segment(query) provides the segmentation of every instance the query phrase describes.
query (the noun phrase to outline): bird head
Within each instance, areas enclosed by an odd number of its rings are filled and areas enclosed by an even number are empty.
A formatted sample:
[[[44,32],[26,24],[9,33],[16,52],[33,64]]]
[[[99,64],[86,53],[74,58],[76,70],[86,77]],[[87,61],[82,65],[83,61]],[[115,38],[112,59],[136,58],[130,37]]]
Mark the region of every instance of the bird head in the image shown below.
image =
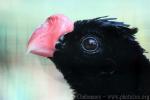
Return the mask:
[[[50,17],[49,17],[43,25],[39,28],[37,28],[31,37],[29,41],[28,48],[29,51],[35,54],[50,58],[56,65],[65,68],[65,66],[72,68],[72,67],[77,68],[90,68],[90,70],[94,68],[98,68],[102,67],[103,72],[104,71],[113,72],[113,70],[116,70],[117,63],[127,62],[128,59],[129,61],[134,58],[130,57],[127,57],[127,55],[131,55],[135,54],[134,50],[137,45],[135,40],[134,35],[137,31],[137,28],[130,28],[129,25],[125,24],[122,22],[113,21],[117,18],[109,18],[106,16],[92,19],[82,20],[77,21],[74,23],[67,18],[66,16],[62,15],[55,15]],[[132,43],[135,43],[135,47],[133,47]]]

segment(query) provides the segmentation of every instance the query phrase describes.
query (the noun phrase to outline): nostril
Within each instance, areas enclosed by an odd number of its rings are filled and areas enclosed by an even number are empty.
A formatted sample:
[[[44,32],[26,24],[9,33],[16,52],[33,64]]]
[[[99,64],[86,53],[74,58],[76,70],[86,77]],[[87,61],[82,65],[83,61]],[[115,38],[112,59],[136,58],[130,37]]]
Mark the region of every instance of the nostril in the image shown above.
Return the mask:
[[[62,43],[59,41],[57,41],[55,46],[56,50],[60,50],[62,47]]]
[[[59,50],[63,48],[65,44],[64,41],[64,35],[62,35],[56,43],[55,47],[57,51],[58,50]]]

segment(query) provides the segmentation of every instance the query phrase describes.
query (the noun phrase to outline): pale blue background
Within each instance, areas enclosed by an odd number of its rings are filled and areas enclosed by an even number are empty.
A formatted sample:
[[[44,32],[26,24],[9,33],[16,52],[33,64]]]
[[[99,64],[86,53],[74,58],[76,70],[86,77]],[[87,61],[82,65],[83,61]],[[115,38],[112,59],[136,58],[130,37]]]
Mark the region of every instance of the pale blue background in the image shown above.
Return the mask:
[[[36,66],[40,66],[41,69],[45,66],[49,66],[50,62],[46,58],[42,58],[31,54],[26,55],[26,45],[29,38],[32,33],[36,27],[40,25],[48,16],[58,13],[62,13],[70,17],[73,21],[78,20],[108,15],[111,17],[117,17],[118,21],[122,21],[127,23],[134,27],[138,27],[139,31],[136,36],[141,45],[145,48],[147,52],[150,52],[150,22],[149,18],[150,14],[150,0],[0,0],[0,77],[3,72],[4,77],[0,78],[0,93],[4,94],[12,99],[7,100],[33,100],[31,95],[30,92],[34,94],[37,92],[29,86],[28,82],[37,81],[32,78],[32,73],[28,72],[23,72],[25,71],[19,68],[25,68],[22,66],[28,66],[27,68],[32,72],[36,71],[31,69]],[[150,53],[145,54],[150,58]],[[6,84],[4,80],[4,79],[6,79]],[[40,75],[38,73],[38,78]]]
[[[93,18],[101,16],[109,15],[111,17],[117,17],[118,21],[122,21],[132,25],[134,27],[138,27],[139,29],[139,33],[138,31],[137,37],[141,44],[148,51],[150,51],[149,39],[150,37],[150,22],[149,18],[150,14],[149,10],[150,8],[149,6],[150,2],[149,0],[1,0],[0,3],[0,39],[1,53],[7,55],[7,53],[3,53],[9,51],[16,55],[20,53],[24,53],[25,49],[25,45],[27,41],[33,30],[38,26],[49,16],[53,14],[60,13],[62,13],[68,16],[73,20],[77,20],[89,18]],[[148,57],[150,57],[150,54],[147,54]],[[8,49],[6,50],[3,49]]]

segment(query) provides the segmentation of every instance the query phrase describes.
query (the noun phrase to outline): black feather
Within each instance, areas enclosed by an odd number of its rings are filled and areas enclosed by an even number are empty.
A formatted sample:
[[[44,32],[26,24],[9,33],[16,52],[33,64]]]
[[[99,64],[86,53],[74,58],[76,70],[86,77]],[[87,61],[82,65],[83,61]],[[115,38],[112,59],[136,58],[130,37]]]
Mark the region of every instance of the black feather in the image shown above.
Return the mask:
[[[150,95],[150,63],[148,59],[144,55],[144,50],[135,39],[134,35],[139,30],[136,28],[130,28],[130,25],[120,22],[116,21],[116,18],[108,18],[108,16],[102,16],[104,17],[93,18],[95,19],[80,20],[75,22],[74,27],[74,31],[65,35],[63,42],[63,48],[62,48],[54,53],[54,57],[50,59],[55,63],[57,68],[62,72],[64,76],[67,81],[75,91],[76,95],[76,100],[79,100],[79,96],[85,96],[83,95],[92,96],[100,96],[104,98],[104,99],[108,99],[108,95]],[[84,51],[81,47],[82,40],[87,37],[91,37],[96,39],[99,43],[98,47],[98,51],[90,53]]]

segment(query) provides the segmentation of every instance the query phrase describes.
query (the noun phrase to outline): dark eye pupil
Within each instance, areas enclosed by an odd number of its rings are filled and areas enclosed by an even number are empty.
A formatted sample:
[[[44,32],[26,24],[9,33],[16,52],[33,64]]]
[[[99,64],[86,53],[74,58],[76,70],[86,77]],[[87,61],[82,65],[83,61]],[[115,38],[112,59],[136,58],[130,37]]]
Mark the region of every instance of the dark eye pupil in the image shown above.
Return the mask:
[[[98,41],[93,37],[87,37],[83,39],[82,44],[81,44],[83,49],[87,51],[93,51],[97,49],[98,47]]]
[[[96,41],[92,39],[88,38],[90,39],[86,39],[83,44],[84,46],[87,50],[92,50],[96,49],[97,45]]]

